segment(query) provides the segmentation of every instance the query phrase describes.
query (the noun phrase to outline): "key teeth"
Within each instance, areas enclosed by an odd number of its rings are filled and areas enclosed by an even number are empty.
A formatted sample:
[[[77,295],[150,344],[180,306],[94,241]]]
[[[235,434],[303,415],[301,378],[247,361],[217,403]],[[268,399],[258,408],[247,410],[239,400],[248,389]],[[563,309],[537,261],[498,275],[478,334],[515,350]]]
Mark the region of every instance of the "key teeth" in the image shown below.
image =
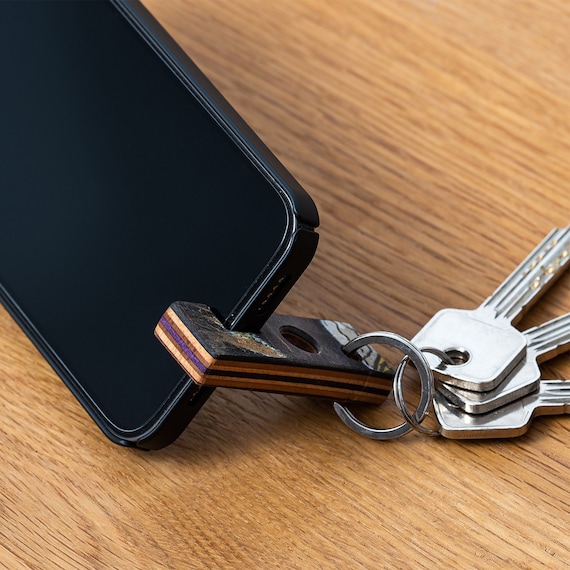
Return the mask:
[[[570,259],[570,240],[567,236],[570,232],[570,226],[563,229],[554,229],[546,237],[481,306],[481,308],[490,308],[494,310],[497,318],[505,318],[510,322],[522,316],[527,309],[533,304],[562,273]]]
[[[550,357],[550,352],[554,356],[570,349],[570,312],[545,323],[526,330],[522,333],[528,338],[528,349],[534,351],[537,356],[542,356],[541,362]]]
[[[560,230],[555,228],[547,235],[523,261],[507,278],[483,304],[482,307],[488,307],[495,308],[502,302],[512,289],[514,281],[520,280],[520,274],[526,271],[536,258],[543,250],[554,238]]]

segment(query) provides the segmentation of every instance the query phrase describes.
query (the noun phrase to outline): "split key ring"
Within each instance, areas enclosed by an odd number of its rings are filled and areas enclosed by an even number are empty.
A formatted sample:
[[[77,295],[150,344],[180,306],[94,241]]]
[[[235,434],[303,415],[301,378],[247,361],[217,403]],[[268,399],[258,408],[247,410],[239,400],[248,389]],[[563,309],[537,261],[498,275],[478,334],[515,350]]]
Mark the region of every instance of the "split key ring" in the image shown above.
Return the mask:
[[[350,428],[359,434],[372,439],[381,440],[395,439],[408,433],[413,429],[435,436],[439,433],[421,425],[428,413],[434,396],[434,378],[430,367],[421,350],[403,337],[391,332],[380,331],[361,335],[347,343],[342,349],[346,354],[350,354],[362,347],[371,344],[383,344],[395,347],[403,352],[404,356],[397,369],[394,378],[394,392],[396,404],[405,421],[400,425],[390,428],[376,428],[367,425],[358,419],[344,406],[338,402],[334,402],[334,409],[342,421]],[[420,401],[414,414],[410,414],[404,401],[402,390],[402,380],[406,365],[410,360],[419,374],[421,385]],[[432,353],[432,348],[424,350]]]

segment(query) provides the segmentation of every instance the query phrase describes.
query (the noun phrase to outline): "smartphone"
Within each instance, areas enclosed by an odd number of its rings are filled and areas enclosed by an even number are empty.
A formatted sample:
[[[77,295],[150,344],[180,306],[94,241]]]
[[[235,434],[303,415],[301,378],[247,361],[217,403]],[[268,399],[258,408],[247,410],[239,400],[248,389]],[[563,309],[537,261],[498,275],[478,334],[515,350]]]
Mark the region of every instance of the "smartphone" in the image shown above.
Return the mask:
[[[145,8],[137,2],[118,0],[46,1],[1,1],[0,11],[0,297],[5,306],[107,436],[116,443],[150,449],[161,448],[177,438],[211,393],[185,375],[154,336],[155,326],[172,301],[185,300],[210,305],[229,329],[258,330],[308,265],[317,247],[318,213],[312,200]]]

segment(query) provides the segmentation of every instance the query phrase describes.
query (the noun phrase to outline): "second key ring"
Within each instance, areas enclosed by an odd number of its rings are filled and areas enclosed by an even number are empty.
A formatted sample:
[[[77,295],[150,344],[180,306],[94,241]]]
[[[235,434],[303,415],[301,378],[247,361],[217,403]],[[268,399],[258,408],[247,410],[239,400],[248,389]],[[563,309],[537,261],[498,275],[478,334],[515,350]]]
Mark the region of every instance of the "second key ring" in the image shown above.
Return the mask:
[[[403,423],[392,428],[376,428],[366,425],[358,419],[344,406],[337,402],[334,403],[334,408],[337,414],[346,425],[361,435],[372,439],[385,440],[397,438],[408,433],[423,421],[428,413],[434,394],[434,378],[430,367],[422,352],[408,340],[401,336],[391,332],[380,331],[361,335],[352,340],[343,347],[343,351],[349,354],[366,345],[373,344],[383,344],[392,346],[400,350],[405,354],[406,362],[410,360],[417,370],[421,380],[421,392],[419,405],[409,421],[408,419]]]

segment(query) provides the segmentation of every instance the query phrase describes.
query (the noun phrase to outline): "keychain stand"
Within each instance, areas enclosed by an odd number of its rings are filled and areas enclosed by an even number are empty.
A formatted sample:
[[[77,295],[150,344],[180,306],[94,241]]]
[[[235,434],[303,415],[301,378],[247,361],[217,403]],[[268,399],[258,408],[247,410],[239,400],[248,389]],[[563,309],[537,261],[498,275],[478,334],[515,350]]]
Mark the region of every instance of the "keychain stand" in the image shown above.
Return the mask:
[[[359,335],[348,323],[278,315],[272,315],[258,334],[227,330],[208,306],[186,302],[174,302],[165,313],[154,331],[157,337],[190,378],[200,386],[225,387],[328,398],[334,400],[381,404],[392,389],[393,371],[386,361],[369,346],[363,347],[349,356],[342,348]]]

